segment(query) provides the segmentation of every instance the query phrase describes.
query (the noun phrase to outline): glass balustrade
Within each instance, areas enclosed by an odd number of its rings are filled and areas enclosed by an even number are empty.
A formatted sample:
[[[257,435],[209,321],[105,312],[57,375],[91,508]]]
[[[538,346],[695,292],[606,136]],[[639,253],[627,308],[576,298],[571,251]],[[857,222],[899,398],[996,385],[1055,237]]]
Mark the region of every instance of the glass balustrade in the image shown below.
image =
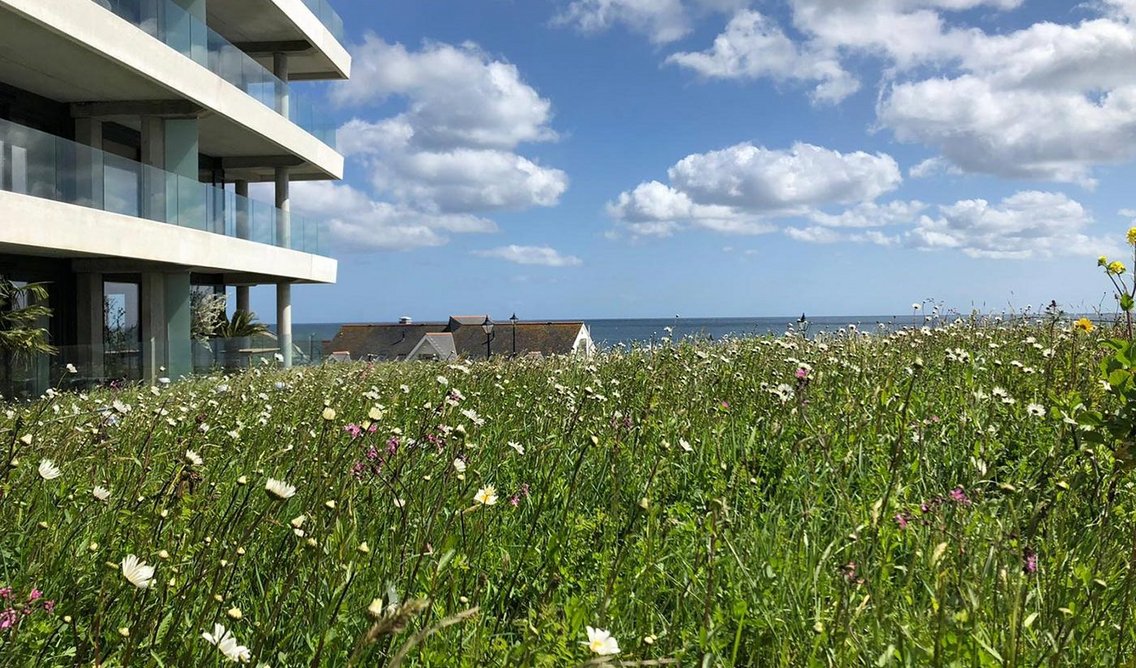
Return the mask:
[[[233,191],[201,182],[7,121],[0,120],[0,189],[257,242],[311,253],[327,255],[327,237],[323,224],[292,212],[283,211],[270,204],[236,195]]]
[[[332,148],[336,147],[335,124],[326,119],[309,99],[291,92],[288,83],[278,78],[258,62],[211,29],[204,23],[171,0],[92,0],[100,5],[213,72],[263,104],[291,120]],[[306,5],[323,20],[321,13],[328,14],[328,20],[338,21],[342,31],[342,22],[328,6],[325,10],[319,8],[324,0],[305,0]]]
[[[303,0],[305,4],[312,12],[340,43],[345,42],[345,36],[344,25],[342,19],[326,0]]]

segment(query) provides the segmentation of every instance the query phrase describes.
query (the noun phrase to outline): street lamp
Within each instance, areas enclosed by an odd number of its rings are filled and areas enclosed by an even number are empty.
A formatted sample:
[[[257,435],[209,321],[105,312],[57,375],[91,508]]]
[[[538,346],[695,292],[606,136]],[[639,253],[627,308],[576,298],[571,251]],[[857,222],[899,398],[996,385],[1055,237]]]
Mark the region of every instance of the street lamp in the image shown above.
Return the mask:
[[[487,359],[491,358],[491,341],[493,336],[494,324],[487,314],[484,322],[482,324],[482,328],[486,335]]]
[[[512,357],[516,357],[516,327],[518,320],[515,311],[509,320],[512,324]]]

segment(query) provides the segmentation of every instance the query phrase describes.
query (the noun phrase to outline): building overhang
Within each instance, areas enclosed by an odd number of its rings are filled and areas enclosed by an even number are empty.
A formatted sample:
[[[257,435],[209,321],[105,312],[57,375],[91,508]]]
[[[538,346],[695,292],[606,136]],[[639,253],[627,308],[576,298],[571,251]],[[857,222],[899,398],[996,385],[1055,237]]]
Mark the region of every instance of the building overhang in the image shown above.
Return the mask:
[[[289,53],[289,72],[291,80],[346,79],[350,76],[351,57],[345,47],[302,0],[209,0],[206,5],[209,26],[271,70],[273,52]]]
[[[92,271],[101,266],[107,271],[125,271],[132,267],[156,267],[161,265],[196,272],[232,276],[232,283],[250,284],[284,282],[311,283],[335,283],[337,275],[337,261],[331,258],[222,235],[0,190],[0,207],[5,223],[0,229],[0,253],[46,257],[69,258]]]
[[[288,154],[296,157],[301,164],[292,169],[292,179],[338,179],[343,177],[344,159],[338,152],[299,126],[193,60],[160,42],[91,0],[0,0],[0,56],[0,81],[63,103],[87,103],[145,101],[185,101],[202,108],[195,116],[199,123],[199,150],[206,155],[227,158]],[[106,117],[130,128],[138,126],[138,118],[126,114]]]

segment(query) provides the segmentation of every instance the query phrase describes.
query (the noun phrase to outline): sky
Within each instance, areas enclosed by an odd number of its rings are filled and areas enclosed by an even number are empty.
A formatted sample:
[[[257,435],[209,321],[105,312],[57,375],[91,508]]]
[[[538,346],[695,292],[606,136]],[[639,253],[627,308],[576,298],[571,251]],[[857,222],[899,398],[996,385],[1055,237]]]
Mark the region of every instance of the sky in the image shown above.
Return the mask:
[[[520,319],[895,314],[925,299],[962,312],[1036,309],[1054,300],[1070,311],[1114,310],[1110,285],[1096,264],[1099,254],[1133,261],[1123,237],[1136,216],[1136,0],[439,0],[332,0],[345,22],[353,64],[349,82],[298,85],[338,127],[338,149],[347,157],[344,181],[293,184],[293,210],[326,221],[340,273],[337,285],[295,288],[295,322],[427,320],[465,312]],[[274,320],[274,291],[257,288],[253,307]]]

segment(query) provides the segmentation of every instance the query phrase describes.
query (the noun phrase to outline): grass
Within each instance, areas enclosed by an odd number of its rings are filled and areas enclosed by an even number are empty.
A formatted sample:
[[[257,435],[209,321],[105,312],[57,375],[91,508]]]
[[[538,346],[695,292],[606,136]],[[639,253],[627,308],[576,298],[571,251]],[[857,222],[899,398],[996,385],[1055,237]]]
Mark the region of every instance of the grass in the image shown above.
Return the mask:
[[[1099,382],[1097,339],[1057,321],[958,323],[866,337],[852,331],[811,341],[792,336],[664,345],[585,360],[496,361],[478,364],[359,364],[192,379],[172,386],[50,396],[0,413],[0,587],[11,588],[0,605],[0,653],[6,665],[221,665],[227,657],[201,636],[220,622],[236,639],[221,648],[268,665],[558,666],[583,664],[773,666],[966,666],[1121,665],[1136,649],[1132,618],[1136,498],[1124,459],[1081,438],[1078,411],[1117,403]],[[128,554],[155,568],[151,585],[141,590],[124,577],[121,563]],[[605,657],[589,652],[586,626],[609,631],[622,651]],[[265,492],[269,477],[296,487],[284,501]],[[45,458],[61,470],[48,481],[39,472]],[[110,490],[105,502],[92,496],[95,485]]]

